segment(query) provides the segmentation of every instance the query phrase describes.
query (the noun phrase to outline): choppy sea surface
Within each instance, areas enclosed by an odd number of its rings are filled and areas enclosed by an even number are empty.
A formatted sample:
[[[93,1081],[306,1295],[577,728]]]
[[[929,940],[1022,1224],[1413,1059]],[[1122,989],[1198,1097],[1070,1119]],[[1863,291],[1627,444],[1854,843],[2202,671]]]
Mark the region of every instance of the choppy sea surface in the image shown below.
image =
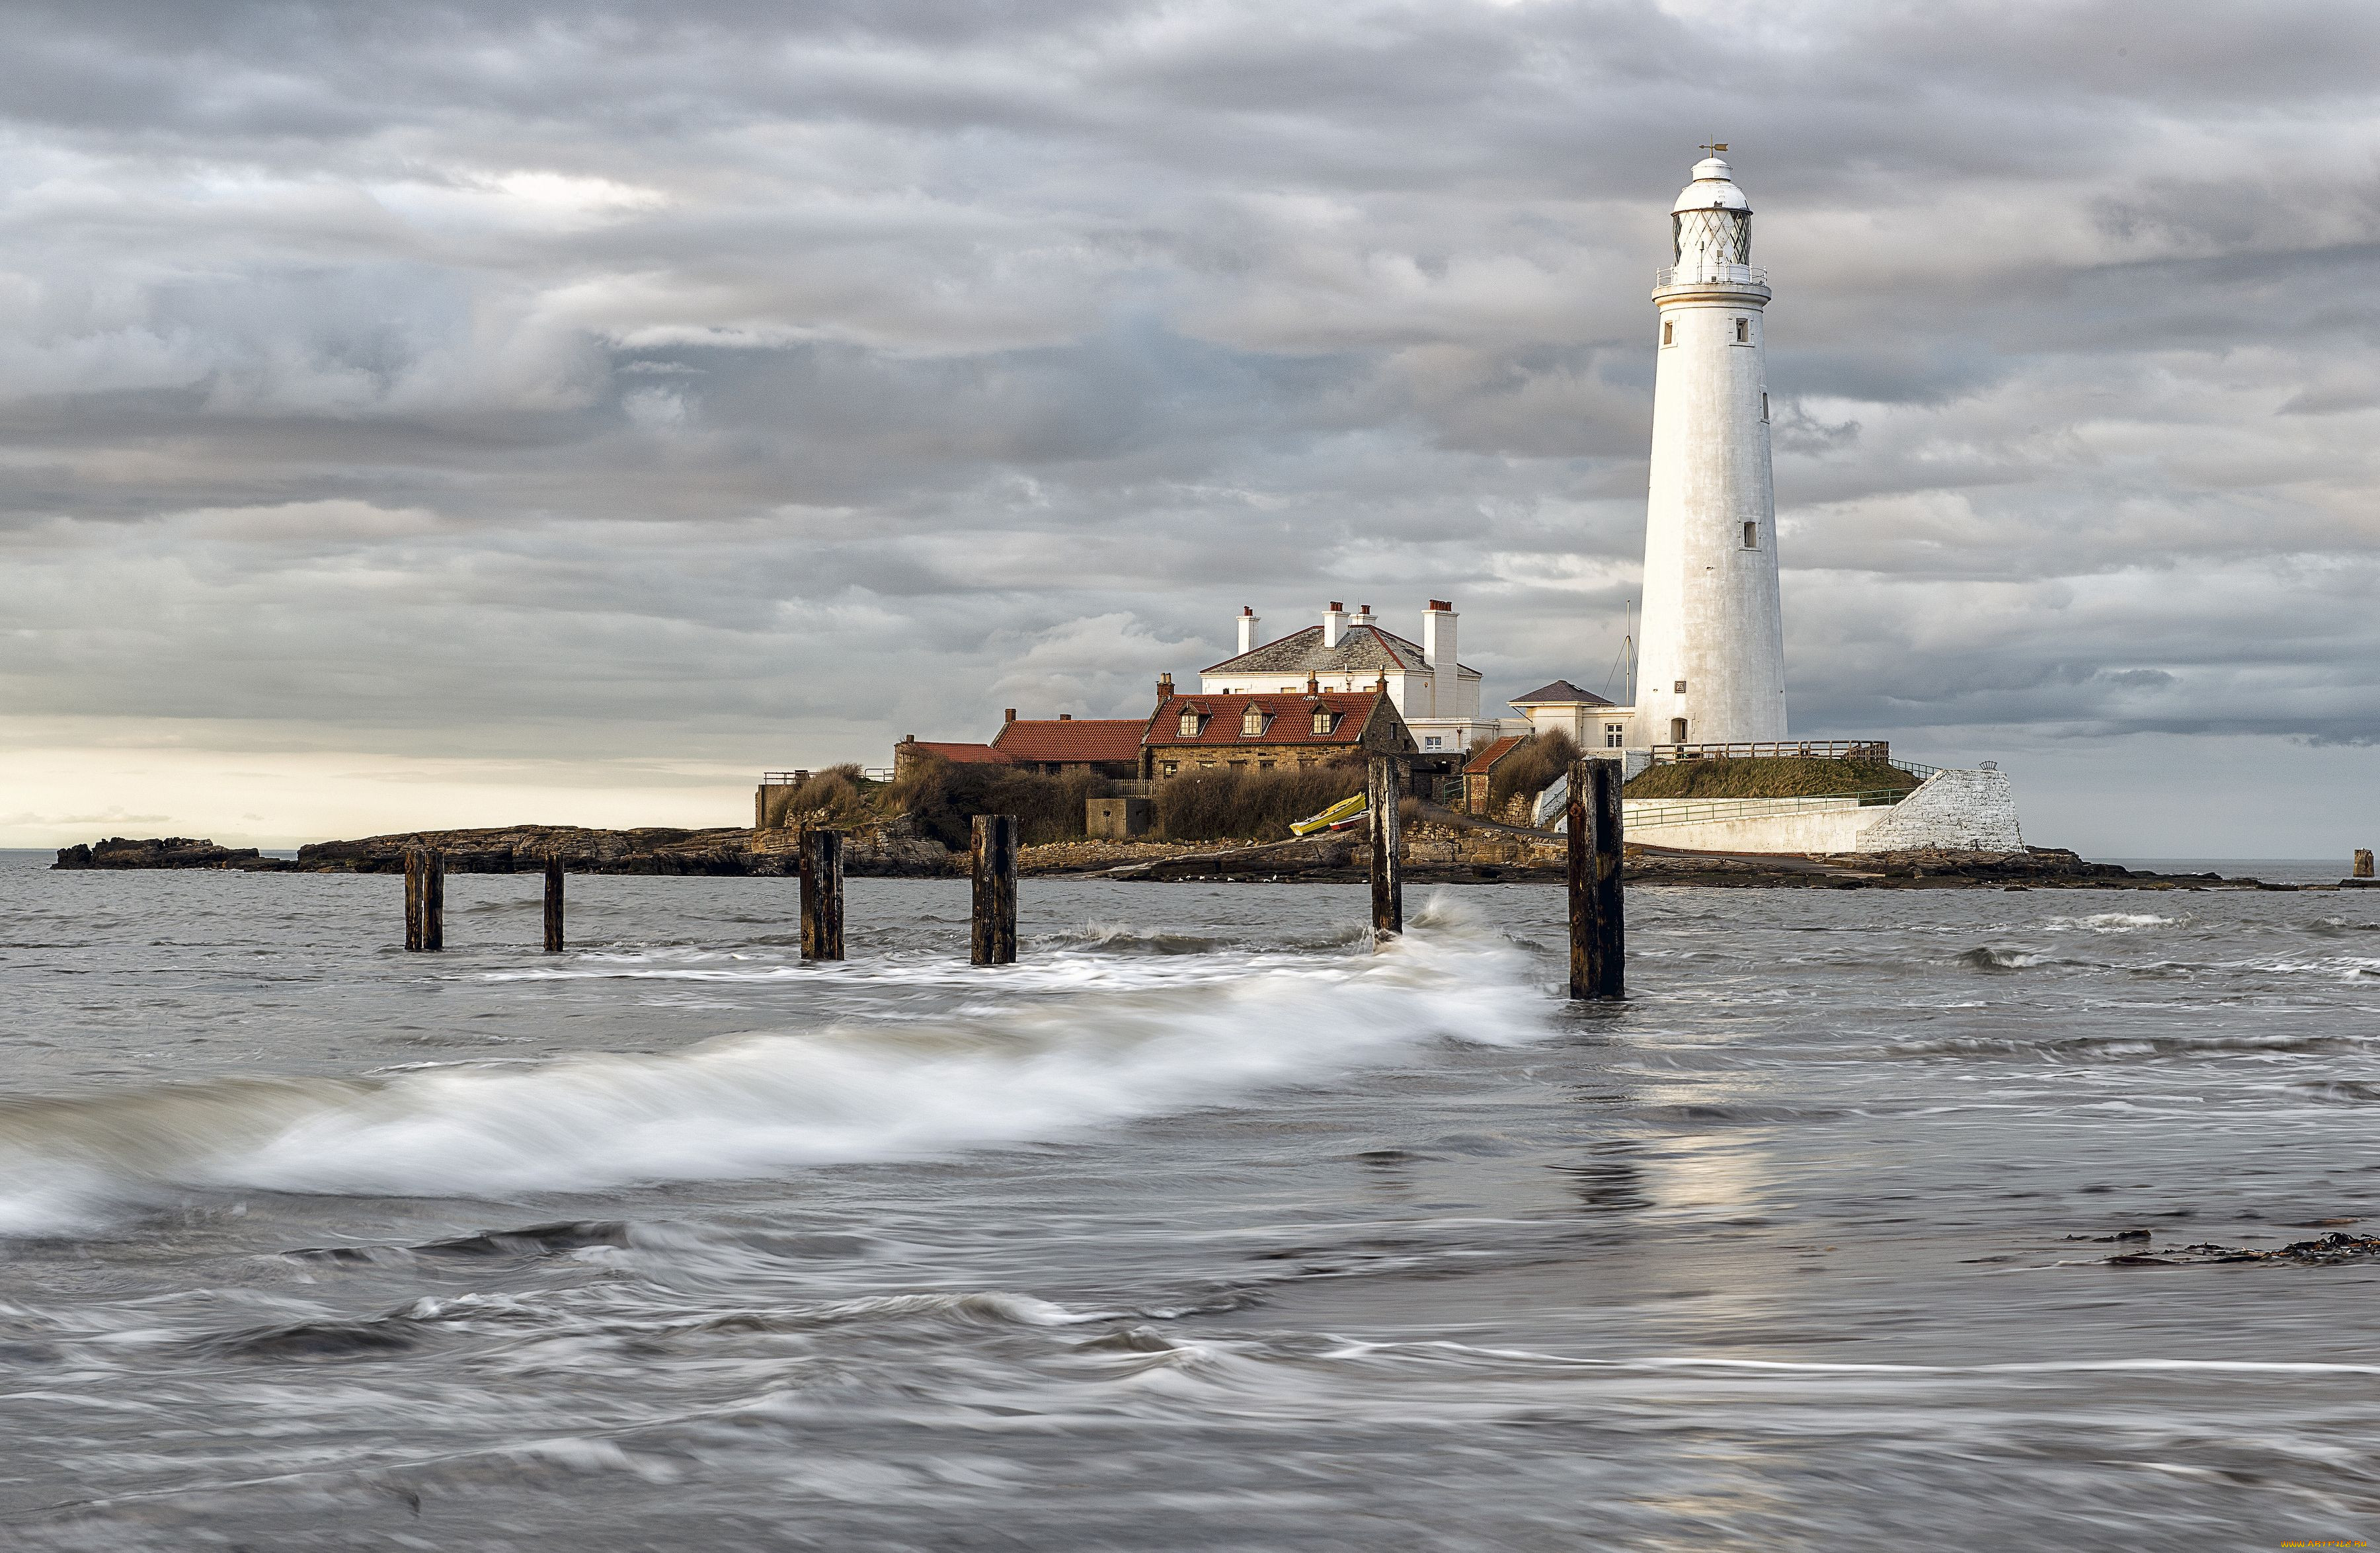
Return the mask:
[[[853,881],[849,964],[798,962],[792,880],[572,879],[569,952],[541,955],[535,878],[450,877],[446,953],[402,953],[396,878],[49,872],[25,853],[0,862],[0,1545],[30,1548],[2106,1548],[2256,1547],[2380,1536],[2380,1269],[2365,1265],[2119,1266],[2111,1254],[2204,1242],[2265,1248],[2380,1221],[2380,894],[1631,889],[1633,1001],[1611,1012],[1559,998],[1560,892],[1536,883],[1414,890],[1407,939],[1373,952],[1360,888],[1025,881],[1020,965],[968,968],[963,883]]]

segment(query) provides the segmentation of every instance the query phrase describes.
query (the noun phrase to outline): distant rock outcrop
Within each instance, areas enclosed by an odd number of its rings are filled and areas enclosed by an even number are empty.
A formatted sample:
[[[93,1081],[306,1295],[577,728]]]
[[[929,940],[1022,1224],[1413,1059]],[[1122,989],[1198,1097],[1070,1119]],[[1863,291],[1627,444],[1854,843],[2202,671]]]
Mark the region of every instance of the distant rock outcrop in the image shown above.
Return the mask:
[[[722,828],[694,830],[643,828],[617,831],[565,826],[527,825],[484,829],[417,831],[301,846],[296,867],[311,871],[401,872],[407,851],[422,846],[440,852],[450,873],[501,873],[541,870],[549,859],[558,857],[570,872],[589,874],[779,876],[798,872],[794,831]],[[935,876],[959,872],[959,863],[939,844],[917,835],[905,819],[856,827],[845,833],[844,871],[857,877]]]
[[[174,837],[140,839],[115,838],[59,849],[55,869],[217,868],[278,870],[292,867],[285,860],[263,858],[256,848],[225,848],[207,840]]]

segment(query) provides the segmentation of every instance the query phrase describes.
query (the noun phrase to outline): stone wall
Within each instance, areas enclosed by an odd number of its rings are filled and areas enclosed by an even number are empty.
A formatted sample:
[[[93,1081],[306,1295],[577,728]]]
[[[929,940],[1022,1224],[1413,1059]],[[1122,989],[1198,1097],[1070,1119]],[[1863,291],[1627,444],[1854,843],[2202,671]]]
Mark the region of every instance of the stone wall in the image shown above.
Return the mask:
[[[1876,852],[1942,848],[1985,852],[2016,852],[2024,849],[2012,789],[2006,773],[1997,770],[1939,770],[1898,805],[1880,810],[1881,818],[1861,831],[1855,851]]]

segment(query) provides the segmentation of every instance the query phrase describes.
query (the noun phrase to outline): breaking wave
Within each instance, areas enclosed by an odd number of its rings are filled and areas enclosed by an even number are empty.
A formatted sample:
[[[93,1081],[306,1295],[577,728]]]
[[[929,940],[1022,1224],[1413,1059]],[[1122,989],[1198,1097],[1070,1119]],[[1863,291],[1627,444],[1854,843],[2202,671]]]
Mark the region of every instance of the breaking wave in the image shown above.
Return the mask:
[[[1378,952],[1210,956],[1195,981],[1174,973],[1135,978],[1127,963],[1052,996],[974,1019],[953,1014],[931,1023],[845,1023],[808,1032],[745,1034],[657,1056],[579,1056],[530,1065],[440,1067],[359,1077],[238,1079],[92,1097],[18,1101],[0,1109],[0,1236],[71,1234],[115,1212],[187,1202],[193,1194],[241,1192],[497,1198],[654,1182],[760,1177],[814,1165],[937,1157],[974,1148],[1062,1138],[1140,1117],[1233,1102],[1268,1087],[1320,1081],[1441,1038],[1512,1044],[1546,1035],[1553,1004],[1527,955],[1445,902],[1415,913],[1412,933]]]
[[[2144,913],[2107,912],[2077,917],[2052,916],[2043,924],[2044,931],[2085,931],[2102,933],[2130,933],[2160,927],[2172,926],[2184,919]]]

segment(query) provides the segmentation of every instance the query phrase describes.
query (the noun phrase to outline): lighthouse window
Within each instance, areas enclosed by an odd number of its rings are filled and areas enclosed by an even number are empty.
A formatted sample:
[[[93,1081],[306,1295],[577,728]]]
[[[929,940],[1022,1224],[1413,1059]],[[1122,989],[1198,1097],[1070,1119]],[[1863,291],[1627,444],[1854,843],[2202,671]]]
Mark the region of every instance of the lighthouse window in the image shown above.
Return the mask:
[[[1762,395],[1762,420],[1767,423],[1769,419],[1769,409],[1768,395],[1764,392]]]
[[[1673,694],[1684,694],[1687,689],[1687,682],[1683,680],[1679,680],[1674,683]]]
[[[1674,321],[1664,321],[1662,328],[1662,346],[1667,346],[1674,344]]]
[[[1737,343],[1749,344],[1749,320],[1744,318],[1739,318],[1734,321]]]
[[[1749,550],[1758,548],[1758,529],[1756,521],[1746,521],[1743,525],[1743,546]]]

